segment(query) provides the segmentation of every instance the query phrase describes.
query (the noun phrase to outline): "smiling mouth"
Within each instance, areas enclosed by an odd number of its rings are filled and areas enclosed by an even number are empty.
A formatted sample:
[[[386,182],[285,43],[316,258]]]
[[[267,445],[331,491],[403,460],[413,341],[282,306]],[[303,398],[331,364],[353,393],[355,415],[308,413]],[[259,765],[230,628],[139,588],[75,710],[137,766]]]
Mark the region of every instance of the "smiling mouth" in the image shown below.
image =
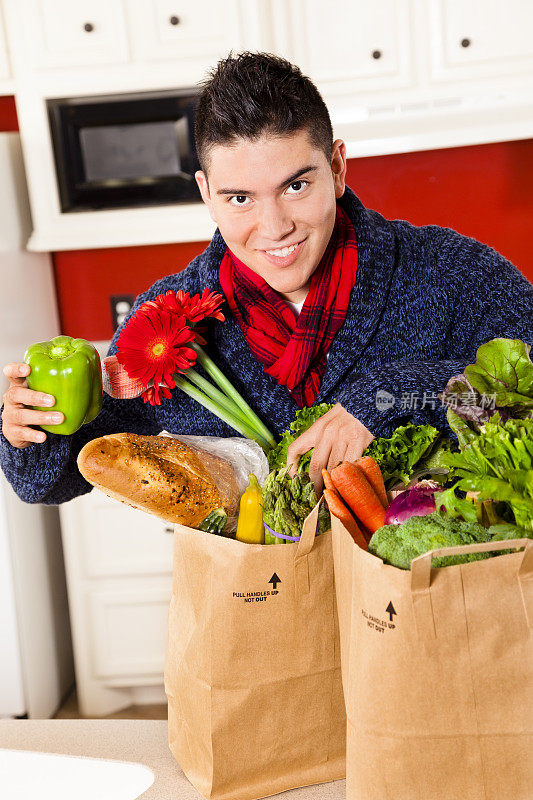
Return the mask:
[[[292,245],[281,248],[266,250],[264,252],[272,256],[283,258],[293,253],[304,240],[303,240]]]

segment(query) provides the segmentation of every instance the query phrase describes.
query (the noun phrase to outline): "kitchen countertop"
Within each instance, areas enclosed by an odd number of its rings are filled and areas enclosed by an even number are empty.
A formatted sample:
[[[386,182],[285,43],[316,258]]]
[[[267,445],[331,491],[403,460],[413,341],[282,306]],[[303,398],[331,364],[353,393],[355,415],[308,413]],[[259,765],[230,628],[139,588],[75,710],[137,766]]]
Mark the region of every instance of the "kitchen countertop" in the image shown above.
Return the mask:
[[[168,749],[166,721],[124,720],[0,720],[0,748],[41,752],[140,763],[152,770],[155,775],[155,780],[151,787],[139,796],[143,800],[201,800],[201,796],[189,782]],[[280,793],[275,797],[284,800],[344,800],[346,793],[344,779],[330,783],[300,788]]]

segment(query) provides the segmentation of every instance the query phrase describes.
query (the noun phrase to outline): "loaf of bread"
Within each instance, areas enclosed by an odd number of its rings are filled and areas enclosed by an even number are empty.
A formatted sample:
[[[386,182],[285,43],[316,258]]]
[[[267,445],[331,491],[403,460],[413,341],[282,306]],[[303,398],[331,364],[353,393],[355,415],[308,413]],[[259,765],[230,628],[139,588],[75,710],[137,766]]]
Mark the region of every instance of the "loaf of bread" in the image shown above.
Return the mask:
[[[232,466],[221,458],[189,446],[171,437],[143,436],[130,433],[119,433],[101,437],[88,442],[80,451],[77,461],[80,472],[87,481],[108,495],[134,508],[143,510],[169,522],[195,527],[215,508],[223,507],[230,518],[238,512],[239,492]]]

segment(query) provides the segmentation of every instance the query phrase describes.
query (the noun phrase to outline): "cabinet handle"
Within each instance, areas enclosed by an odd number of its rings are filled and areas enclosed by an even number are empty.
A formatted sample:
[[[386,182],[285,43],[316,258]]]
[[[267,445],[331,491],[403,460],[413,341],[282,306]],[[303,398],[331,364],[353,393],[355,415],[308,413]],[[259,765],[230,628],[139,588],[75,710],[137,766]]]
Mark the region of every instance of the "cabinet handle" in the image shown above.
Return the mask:
[[[165,527],[164,532],[168,534],[173,534],[174,532],[173,528],[169,527]]]
[[[174,26],[175,26],[181,23],[179,22],[181,21],[179,17],[175,15],[172,15],[169,19],[170,24]]]
[[[92,23],[88,22],[84,24],[84,30],[89,33],[93,31],[94,30],[94,26]]]
[[[372,58],[378,60],[376,59],[380,59],[382,56],[382,51],[380,50],[374,50],[372,53]]]
[[[471,39],[467,38],[463,38],[461,41],[461,46],[464,48],[466,48],[470,46],[471,44]]]

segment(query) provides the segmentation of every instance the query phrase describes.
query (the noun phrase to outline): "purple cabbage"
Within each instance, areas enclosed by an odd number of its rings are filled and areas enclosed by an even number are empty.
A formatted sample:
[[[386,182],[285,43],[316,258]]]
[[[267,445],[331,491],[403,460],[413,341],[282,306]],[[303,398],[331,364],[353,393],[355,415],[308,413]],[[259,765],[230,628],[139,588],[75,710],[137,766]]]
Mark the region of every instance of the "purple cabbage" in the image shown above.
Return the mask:
[[[416,516],[425,516],[430,514],[436,510],[434,494],[442,490],[440,486],[432,481],[422,481],[412,487],[399,493],[391,502],[386,510],[385,521],[385,525],[394,524],[400,524],[411,517]]]

